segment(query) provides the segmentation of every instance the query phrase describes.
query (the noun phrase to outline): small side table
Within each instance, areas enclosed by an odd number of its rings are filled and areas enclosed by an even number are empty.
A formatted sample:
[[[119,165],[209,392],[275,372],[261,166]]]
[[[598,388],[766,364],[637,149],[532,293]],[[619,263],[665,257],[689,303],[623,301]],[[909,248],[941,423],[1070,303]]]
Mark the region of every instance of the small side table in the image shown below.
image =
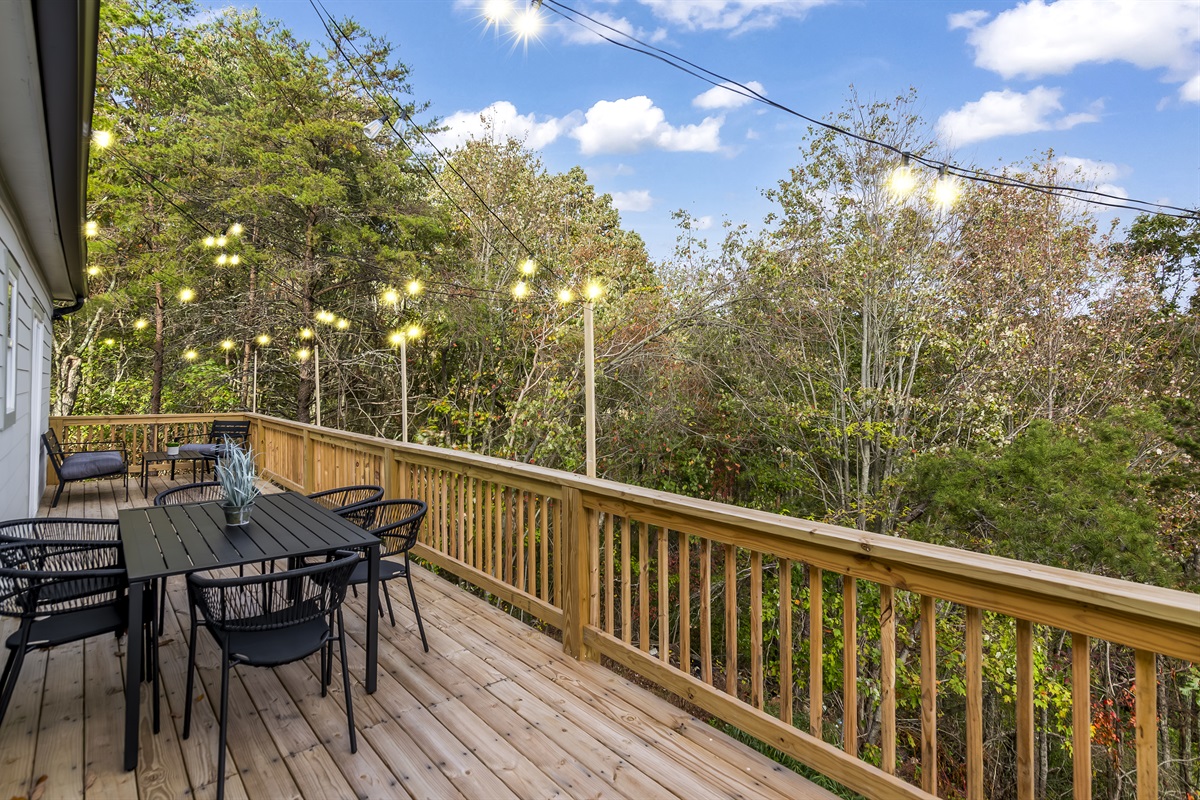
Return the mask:
[[[197,462],[205,460],[205,456],[190,452],[183,452],[173,455],[163,452],[147,452],[142,454],[141,472],[140,476],[144,497],[148,496],[148,480],[149,474],[148,469],[151,464],[169,462],[171,466],[171,479],[175,480],[176,462],[183,461],[192,461],[193,481],[195,481],[197,475],[196,466]]]

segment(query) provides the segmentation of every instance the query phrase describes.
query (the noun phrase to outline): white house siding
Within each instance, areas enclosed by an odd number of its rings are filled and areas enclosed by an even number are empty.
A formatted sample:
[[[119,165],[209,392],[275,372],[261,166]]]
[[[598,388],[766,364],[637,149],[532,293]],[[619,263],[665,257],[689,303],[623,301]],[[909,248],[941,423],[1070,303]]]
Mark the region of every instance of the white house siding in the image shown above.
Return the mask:
[[[46,478],[45,455],[35,439],[41,434],[49,405],[50,363],[52,326],[50,317],[51,301],[39,270],[33,268],[27,249],[22,244],[10,205],[0,195],[0,306],[4,313],[0,315],[0,414],[0,520],[31,516],[31,498],[40,497]],[[8,282],[15,277],[18,291],[14,298],[16,336],[10,348]],[[42,363],[32,364],[34,330],[43,331]],[[10,395],[8,379],[11,358],[15,362],[15,394]],[[31,397],[34,369],[41,374],[39,397]],[[35,405],[38,430],[34,430]],[[36,462],[31,464],[31,458],[36,452]],[[8,414],[9,405],[15,406]]]

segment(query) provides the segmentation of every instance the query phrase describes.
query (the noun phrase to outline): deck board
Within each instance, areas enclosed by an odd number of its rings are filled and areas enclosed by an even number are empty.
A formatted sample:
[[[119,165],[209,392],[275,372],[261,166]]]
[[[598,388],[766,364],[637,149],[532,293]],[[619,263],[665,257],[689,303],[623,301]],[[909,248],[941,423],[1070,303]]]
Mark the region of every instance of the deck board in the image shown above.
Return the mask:
[[[349,597],[346,609],[358,751],[350,755],[339,670],[326,698],[320,695],[317,658],[273,670],[242,668],[233,671],[226,794],[231,798],[564,798],[817,798],[827,800],[834,796],[603,667],[567,658],[557,642],[425,570],[413,570],[431,650],[423,652],[404,585],[393,587],[397,627],[381,624],[379,690],[369,696],[362,685],[365,596]],[[162,637],[162,731],[152,734],[150,686],[143,686],[141,755],[136,772],[120,770],[123,711],[124,640],[109,636],[29,655],[9,716],[0,727],[0,797],[108,798],[214,797],[219,676],[217,649],[202,635],[190,739],[182,740],[189,614],[182,580],[168,583],[168,613]],[[132,480],[128,505],[120,482],[99,481],[69,484],[57,509],[49,512],[50,489],[43,498],[42,514],[114,517],[118,508],[150,504],[156,492],[190,479],[181,473],[174,485],[166,475],[152,477],[148,498]]]

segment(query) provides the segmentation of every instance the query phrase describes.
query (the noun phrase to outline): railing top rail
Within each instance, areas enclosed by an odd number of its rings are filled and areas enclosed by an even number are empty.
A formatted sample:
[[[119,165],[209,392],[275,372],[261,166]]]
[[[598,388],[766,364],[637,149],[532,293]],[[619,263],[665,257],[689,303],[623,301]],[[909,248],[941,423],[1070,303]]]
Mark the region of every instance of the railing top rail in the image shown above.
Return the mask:
[[[1200,594],[1174,590],[893,537],[673,494],[468,452],[400,442],[375,436],[334,430],[258,414],[235,414],[270,425],[337,437],[374,448],[385,447],[397,452],[456,463],[476,470],[574,488],[582,493],[585,506],[617,508],[636,518],[640,514],[680,530],[702,529],[713,537],[768,553],[807,552],[837,556],[851,574],[857,565],[872,563],[885,579],[890,565],[903,568],[907,573],[972,584],[974,593],[984,597],[990,588],[1009,594],[1015,591],[1073,604],[1088,612],[1113,612],[1128,618],[1144,617],[1190,633],[1200,642]],[[61,417],[62,422],[80,424],[116,418]],[[151,417],[122,417],[131,422]]]

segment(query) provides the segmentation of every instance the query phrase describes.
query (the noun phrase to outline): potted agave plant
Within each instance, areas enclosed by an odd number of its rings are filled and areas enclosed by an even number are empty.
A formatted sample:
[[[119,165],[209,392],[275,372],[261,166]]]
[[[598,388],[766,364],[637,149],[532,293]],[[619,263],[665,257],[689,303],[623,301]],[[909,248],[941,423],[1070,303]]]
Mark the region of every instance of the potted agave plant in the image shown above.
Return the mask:
[[[221,504],[228,525],[241,526],[249,523],[253,503],[260,493],[257,487],[257,474],[253,453],[243,449],[227,437],[220,448],[216,469],[216,475],[225,495],[225,501]]]

